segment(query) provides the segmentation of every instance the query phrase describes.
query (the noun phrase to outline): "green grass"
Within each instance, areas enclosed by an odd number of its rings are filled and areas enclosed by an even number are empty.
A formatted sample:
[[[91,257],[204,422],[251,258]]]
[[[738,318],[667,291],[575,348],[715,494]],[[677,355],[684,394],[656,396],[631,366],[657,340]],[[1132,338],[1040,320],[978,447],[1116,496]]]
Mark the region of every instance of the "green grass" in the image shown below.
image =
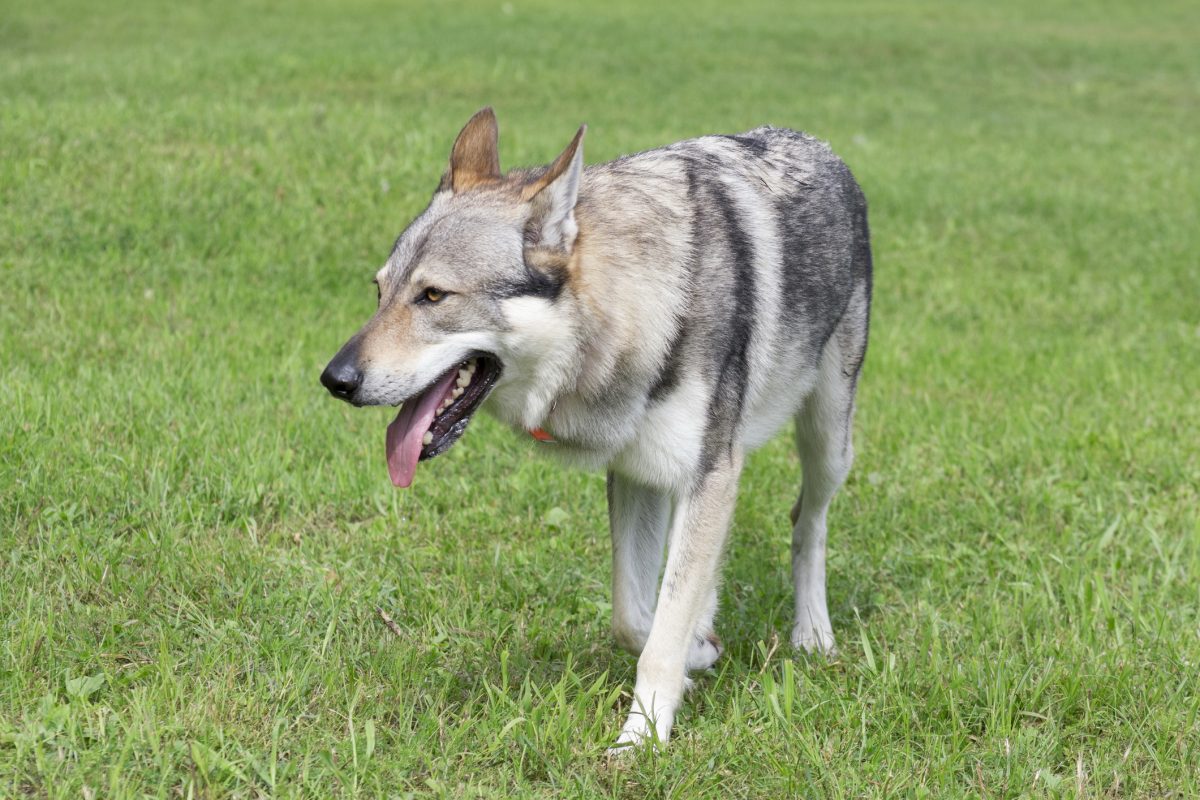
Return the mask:
[[[549,2],[203,4],[14,2],[0,3],[0,795],[64,798],[313,796],[914,797],[1195,796],[1200,793],[1200,91],[1200,11],[1195,4],[724,3],[666,12],[626,0],[575,7]],[[783,435],[747,462],[718,623],[728,651],[684,707],[670,748],[613,769],[602,758],[626,707],[636,662],[611,646],[603,479],[539,459],[536,445],[483,418],[450,454],[422,468],[411,492],[392,490],[382,461],[386,409],[354,410],[329,398],[315,380],[325,361],[372,309],[371,276],[405,222],[426,203],[462,121],[489,102],[499,111],[505,165],[548,161],[586,120],[589,162],[705,132],[784,124],[826,137],[854,168],[870,199],[877,269],[873,339],[860,395],[857,466],[831,512],[830,601],[842,657],[830,664],[789,652],[788,521],[800,469]]]

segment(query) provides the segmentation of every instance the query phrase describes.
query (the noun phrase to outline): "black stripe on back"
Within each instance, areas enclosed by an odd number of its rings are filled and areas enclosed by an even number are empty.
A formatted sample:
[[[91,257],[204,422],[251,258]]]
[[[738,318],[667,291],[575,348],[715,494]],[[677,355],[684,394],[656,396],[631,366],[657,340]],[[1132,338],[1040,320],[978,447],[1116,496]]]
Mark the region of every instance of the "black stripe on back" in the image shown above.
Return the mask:
[[[666,352],[666,356],[659,373],[650,389],[648,396],[651,403],[657,402],[668,396],[678,384],[682,373],[682,355],[686,343],[688,328],[685,320],[679,319]]]
[[[723,139],[734,142],[736,144],[750,155],[760,157],[766,153],[768,149],[768,144],[766,140],[745,135],[732,135],[722,134],[717,137]]]
[[[754,310],[756,302],[753,243],[741,219],[741,213],[719,181],[712,181],[707,187],[717,214],[715,219],[728,246],[731,260],[729,265],[733,278],[733,296],[725,327],[724,352],[719,362],[713,392],[708,411],[708,422],[701,455],[701,476],[708,473],[723,449],[730,448],[742,415],[745,394],[749,380],[749,353],[753,336]]]

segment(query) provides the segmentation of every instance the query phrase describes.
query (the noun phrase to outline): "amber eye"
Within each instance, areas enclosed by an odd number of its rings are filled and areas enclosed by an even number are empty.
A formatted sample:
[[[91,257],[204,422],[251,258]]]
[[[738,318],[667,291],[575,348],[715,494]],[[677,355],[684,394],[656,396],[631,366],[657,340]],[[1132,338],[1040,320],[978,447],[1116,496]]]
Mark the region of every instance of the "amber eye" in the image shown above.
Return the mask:
[[[440,302],[447,294],[443,291],[434,287],[430,287],[425,289],[421,296],[422,301],[433,304]]]

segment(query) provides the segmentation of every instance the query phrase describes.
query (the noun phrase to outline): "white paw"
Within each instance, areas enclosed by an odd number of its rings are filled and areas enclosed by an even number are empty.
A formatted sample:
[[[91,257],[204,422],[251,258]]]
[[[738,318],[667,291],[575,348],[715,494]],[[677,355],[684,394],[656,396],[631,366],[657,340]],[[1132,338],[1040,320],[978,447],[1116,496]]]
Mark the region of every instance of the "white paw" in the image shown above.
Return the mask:
[[[801,649],[809,653],[819,653],[828,658],[834,658],[837,654],[837,649],[831,627],[818,627],[808,623],[798,623],[793,627],[791,635],[791,644],[797,649]]]
[[[670,730],[662,731],[659,726],[653,725],[645,715],[637,712],[631,712],[616,742],[606,752],[608,758],[628,756],[649,745],[656,748],[660,745],[665,745]]]
[[[719,658],[723,651],[722,643],[715,633],[710,633],[706,636],[695,636],[689,650],[686,667],[689,672],[700,671],[710,668]]]
[[[634,704],[614,745],[608,749],[607,754],[610,758],[635,751],[647,746],[655,747],[664,746],[668,741],[673,721],[673,713],[665,704],[649,710],[649,714],[643,712],[644,706],[635,697]]]
[[[639,751],[648,743],[654,741],[651,734],[623,730],[613,745],[606,750],[606,756],[611,759],[615,758],[630,757]]]

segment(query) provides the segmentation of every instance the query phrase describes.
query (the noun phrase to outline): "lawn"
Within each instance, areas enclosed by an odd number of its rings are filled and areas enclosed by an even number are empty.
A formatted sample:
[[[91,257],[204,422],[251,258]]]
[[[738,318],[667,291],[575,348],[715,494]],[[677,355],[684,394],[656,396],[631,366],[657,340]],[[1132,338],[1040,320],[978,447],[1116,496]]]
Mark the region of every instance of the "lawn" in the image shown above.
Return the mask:
[[[670,11],[635,2],[280,3],[0,2],[0,797],[341,797],[1197,797],[1200,787],[1200,12],[1196,3],[716,3]],[[877,273],[872,343],[859,396],[856,467],[830,513],[830,601],[841,656],[831,662],[790,652],[789,512],[800,470],[785,434],[748,459],[717,622],[728,651],[686,702],[669,749],[610,766],[603,757],[627,706],[636,660],[614,648],[608,628],[609,571],[603,476],[562,470],[533,443],[481,417],[453,451],[422,468],[411,491],[393,490],[382,458],[387,409],[357,410],[331,399],[316,381],[322,366],[374,305],[371,277],[408,219],[425,206],[461,123],[485,103],[498,109],[504,166],[549,161],[585,121],[589,163],[698,134],[786,124],[826,138],[854,169],[870,200]]]

